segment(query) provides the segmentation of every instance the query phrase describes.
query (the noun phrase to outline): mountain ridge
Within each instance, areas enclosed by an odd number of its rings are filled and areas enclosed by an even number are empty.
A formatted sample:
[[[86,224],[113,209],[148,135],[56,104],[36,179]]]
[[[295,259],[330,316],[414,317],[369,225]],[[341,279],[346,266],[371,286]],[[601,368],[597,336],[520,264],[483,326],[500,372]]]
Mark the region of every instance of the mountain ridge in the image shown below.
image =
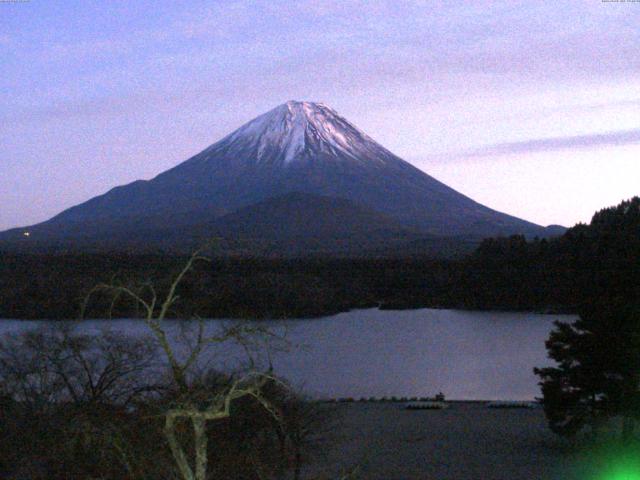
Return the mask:
[[[489,208],[450,188],[392,153],[325,104],[289,101],[251,120],[194,156],[149,180],[140,180],[118,187],[64,211],[48,220],[29,228],[30,238],[20,238],[20,228],[0,234],[0,239],[52,241],[62,243],[73,237],[126,236],[128,232],[162,230],[168,226],[178,229],[188,229],[272,198],[296,192],[323,197],[342,198],[392,219],[402,228],[420,232],[427,236],[466,236],[481,237],[517,234],[548,236],[546,228]],[[355,228],[358,215],[353,212]]]

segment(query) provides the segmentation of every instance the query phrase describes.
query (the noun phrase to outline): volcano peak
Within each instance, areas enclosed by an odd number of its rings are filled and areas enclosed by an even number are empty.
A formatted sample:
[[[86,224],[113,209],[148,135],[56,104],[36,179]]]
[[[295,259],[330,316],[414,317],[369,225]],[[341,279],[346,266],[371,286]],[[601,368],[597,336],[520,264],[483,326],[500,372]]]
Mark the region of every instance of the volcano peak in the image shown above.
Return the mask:
[[[262,205],[250,211],[252,220],[242,235],[250,235],[252,225],[279,224],[284,217],[301,224],[290,232],[304,231],[307,221],[318,218],[316,203],[331,211],[323,217],[327,222],[339,211],[346,211],[338,204],[318,199],[322,197],[342,199],[382,216],[365,215],[372,227],[388,226],[387,218],[400,228],[424,235],[479,237],[517,234],[544,236],[544,228],[485,207],[445,185],[401,159],[376,142],[326,104],[290,100],[255,118],[193,157],[148,181],[139,181],[119,187],[65,211],[43,224],[29,227],[31,238],[46,238],[51,242],[73,239],[77,236],[98,239],[112,237],[116,231],[123,239],[139,231],[159,233],[169,225],[176,225],[187,234],[200,228],[212,235],[218,231],[212,228],[219,219],[252,205]],[[349,206],[353,222],[349,228],[359,231],[364,217]],[[281,207],[281,202],[262,203],[283,196],[288,207]],[[305,201],[286,196],[293,192],[304,194]],[[13,233],[24,243],[24,228]],[[235,239],[239,232],[228,230],[225,235]],[[395,230],[399,238],[406,238],[404,231]]]
[[[252,158],[259,163],[269,163],[287,165],[297,161],[310,161],[321,156],[339,157],[343,160],[360,161],[365,157],[379,159],[390,153],[324,103],[290,100],[247,123],[208,149],[212,152],[223,151],[233,153],[242,151],[244,158]]]

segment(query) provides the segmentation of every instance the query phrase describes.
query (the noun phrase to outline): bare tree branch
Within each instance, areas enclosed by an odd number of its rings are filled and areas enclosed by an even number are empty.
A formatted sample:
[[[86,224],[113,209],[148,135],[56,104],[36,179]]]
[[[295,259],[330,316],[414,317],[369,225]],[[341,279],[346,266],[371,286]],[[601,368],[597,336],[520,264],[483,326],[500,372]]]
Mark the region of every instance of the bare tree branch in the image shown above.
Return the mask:
[[[114,309],[120,297],[125,296],[144,308],[145,314],[143,318],[164,354],[168,362],[172,380],[176,387],[178,396],[174,405],[165,411],[164,434],[178,469],[183,480],[207,480],[208,439],[206,429],[207,423],[230,417],[232,403],[241,398],[252,397],[278,422],[283,417],[275,405],[261,392],[268,382],[283,384],[271,372],[271,355],[268,351],[269,371],[265,373],[256,371],[256,363],[251,349],[266,343],[269,338],[277,338],[272,332],[260,326],[247,324],[228,326],[217,335],[205,335],[204,321],[198,317],[195,342],[185,360],[178,359],[163,323],[178,298],[177,291],[181,283],[197,262],[210,260],[202,255],[204,247],[194,252],[172,281],[165,296],[161,300],[151,282],[146,282],[137,290],[115,283],[98,285],[91,290],[83,303],[83,315],[92,294],[102,291],[112,295],[110,312]],[[214,390],[192,387],[189,376],[207,347],[221,344],[228,341],[233,341],[244,349],[250,368],[249,372]],[[177,434],[177,424],[182,420],[190,421],[193,433],[194,465],[191,465]],[[99,380],[101,389],[109,384],[109,372],[105,372]]]

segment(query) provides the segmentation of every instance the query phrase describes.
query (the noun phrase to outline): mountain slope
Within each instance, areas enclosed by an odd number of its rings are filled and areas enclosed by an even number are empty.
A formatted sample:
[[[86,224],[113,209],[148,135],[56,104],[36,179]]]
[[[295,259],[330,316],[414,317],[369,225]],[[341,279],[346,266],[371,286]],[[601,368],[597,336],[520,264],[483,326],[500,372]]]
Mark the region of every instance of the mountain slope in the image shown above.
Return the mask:
[[[348,200],[337,198],[295,192],[271,198],[243,208],[217,219],[214,223],[216,229],[222,236],[242,238],[287,239],[313,238],[318,239],[360,237],[367,235],[384,235],[384,232],[399,232],[405,230],[398,222],[375,211],[359,206]]]
[[[203,224],[249,205],[292,192],[342,198],[379,213],[407,228],[419,230],[427,235],[480,237],[519,233],[530,235],[546,235],[542,227],[488,208],[451,189],[388,151],[324,104],[291,101],[258,117],[190,159],[148,181],[138,181],[119,187],[65,211],[48,221],[29,228],[32,239],[63,242],[67,239],[126,235],[132,232],[162,230],[169,227],[184,229]],[[0,236],[19,240],[21,229]]]
[[[227,239],[227,248],[235,250],[250,250],[282,256],[328,253],[357,255],[389,247],[399,249],[424,235],[417,231],[404,227],[396,220],[345,199],[294,192],[249,205],[215,220],[209,224],[199,225],[194,228],[200,243],[208,237],[217,236]]]

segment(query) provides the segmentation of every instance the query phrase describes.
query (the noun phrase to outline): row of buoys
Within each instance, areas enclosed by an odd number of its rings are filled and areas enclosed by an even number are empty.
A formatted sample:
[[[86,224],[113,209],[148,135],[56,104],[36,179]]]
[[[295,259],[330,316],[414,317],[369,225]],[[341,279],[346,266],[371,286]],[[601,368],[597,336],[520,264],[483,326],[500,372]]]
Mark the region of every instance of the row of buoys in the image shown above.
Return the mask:
[[[526,408],[528,409],[537,407],[537,403],[528,401],[494,401],[487,404],[488,408],[501,408],[505,409],[516,408]]]
[[[439,410],[448,408],[448,404],[443,401],[419,401],[417,402],[410,402],[405,405],[405,409],[412,410]]]
[[[439,394],[434,397],[373,397],[356,399],[352,397],[337,398],[325,400],[325,402],[332,403],[398,403],[403,404],[404,408],[412,410],[443,409],[450,407],[446,401],[444,395]],[[535,408],[540,404],[530,401],[494,401],[484,402],[480,401],[477,403],[484,403],[488,408],[501,409],[528,409]]]
[[[502,409],[528,409],[535,408],[538,404],[534,402],[522,401],[495,401],[486,403],[487,408]],[[450,405],[443,401],[419,401],[415,402],[408,402],[405,407],[406,409],[413,410],[420,410],[443,409],[448,408]]]
[[[331,403],[396,403],[419,402],[444,402],[445,398],[444,394],[440,393],[432,397],[394,397],[396,396],[388,397],[362,397],[358,399],[352,397],[348,397],[329,399],[324,401]]]

